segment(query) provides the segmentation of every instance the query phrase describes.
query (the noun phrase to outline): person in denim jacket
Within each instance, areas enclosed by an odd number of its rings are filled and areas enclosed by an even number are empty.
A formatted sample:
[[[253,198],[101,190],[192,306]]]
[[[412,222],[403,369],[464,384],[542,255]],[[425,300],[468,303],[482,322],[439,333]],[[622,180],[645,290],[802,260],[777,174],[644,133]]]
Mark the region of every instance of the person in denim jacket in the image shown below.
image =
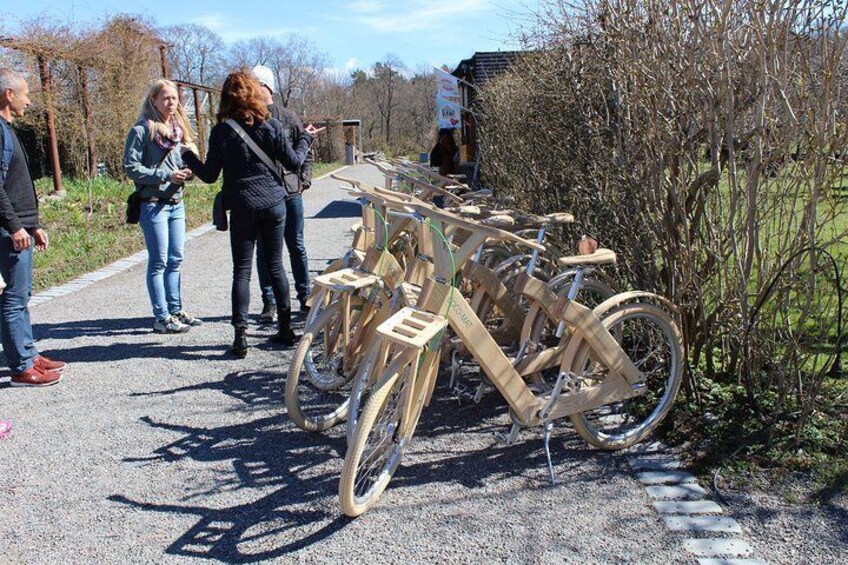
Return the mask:
[[[147,269],[147,287],[155,320],[153,330],[159,333],[181,333],[201,324],[201,320],[186,313],[183,307],[180,290],[180,271],[185,247],[185,207],[182,199],[185,181],[191,178],[192,172],[184,166],[180,151],[181,146],[193,147],[193,133],[180,100],[177,86],[171,81],[160,79],[153,82],[142,104],[138,121],[129,131],[124,149],[124,171],[133,182],[142,202],[139,223],[143,231],[149,257]]]

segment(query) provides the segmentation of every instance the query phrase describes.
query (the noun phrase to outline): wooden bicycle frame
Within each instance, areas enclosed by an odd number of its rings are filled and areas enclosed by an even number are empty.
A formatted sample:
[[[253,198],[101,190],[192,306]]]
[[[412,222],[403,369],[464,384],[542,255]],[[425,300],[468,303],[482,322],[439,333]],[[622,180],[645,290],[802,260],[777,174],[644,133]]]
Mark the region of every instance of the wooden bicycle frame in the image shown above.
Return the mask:
[[[529,389],[518,370],[506,356],[457,289],[447,284],[453,275],[453,264],[463,264],[488,237],[516,237],[503,232],[454,217],[443,212],[414,205],[418,212],[441,225],[453,224],[472,233],[467,241],[455,254],[455,260],[451,262],[445,245],[435,245],[435,274],[426,281],[416,306],[423,311],[444,316],[493,384],[505,398],[523,426],[538,425],[543,422],[539,412],[550,403],[544,396],[538,397]],[[590,349],[592,358],[609,368],[609,374],[599,385],[583,386],[579,391],[561,394],[549,407],[549,419],[555,419],[639,395],[644,377],[592,310],[573,301],[559,299],[552,311],[556,318],[564,320],[573,330],[574,334],[563,353],[561,367],[573,367],[575,357],[584,342]],[[429,383],[421,383],[416,390],[428,390],[433,386]],[[435,378],[435,374],[429,374],[426,378]]]

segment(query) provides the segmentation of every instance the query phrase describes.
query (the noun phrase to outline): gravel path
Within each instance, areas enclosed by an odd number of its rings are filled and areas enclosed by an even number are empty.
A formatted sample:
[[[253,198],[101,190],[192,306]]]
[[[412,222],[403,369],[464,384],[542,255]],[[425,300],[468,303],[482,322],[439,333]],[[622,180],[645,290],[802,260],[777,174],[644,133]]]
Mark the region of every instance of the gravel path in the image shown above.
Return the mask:
[[[463,404],[442,387],[425,413],[409,456],[376,509],[354,521],[343,517],[337,505],[338,478],[346,443],[339,428],[323,436],[302,432],[287,419],[281,392],[291,351],[276,350],[264,341],[272,329],[251,327],[251,352],[245,360],[228,359],[231,263],[227,235],[213,231],[188,243],[183,282],[186,307],[207,323],[181,336],[154,335],[144,283],[144,265],[32,308],[40,348],[72,363],[65,381],[49,389],[14,389],[0,377],[0,418],[11,418],[15,427],[10,437],[0,441],[0,461],[4,478],[0,491],[0,563],[248,562],[283,559],[301,562],[409,563],[695,563],[681,548],[681,536],[668,532],[622,456],[589,449],[565,424],[557,427],[552,444],[558,485],[549,485],[541,434],[527,430],[512,448],[496,443],[494,432],[507,430],[506,407],[490,392],[480,405]],[[318,273],[350,243],[349,227],[360,212],[329,179],[318,182],[306,195],[307,237],[311,271]],[[380,175],[370,166],[357,166],[344,173],[376,184]],[[253,312],[261,304],[255,291]]]

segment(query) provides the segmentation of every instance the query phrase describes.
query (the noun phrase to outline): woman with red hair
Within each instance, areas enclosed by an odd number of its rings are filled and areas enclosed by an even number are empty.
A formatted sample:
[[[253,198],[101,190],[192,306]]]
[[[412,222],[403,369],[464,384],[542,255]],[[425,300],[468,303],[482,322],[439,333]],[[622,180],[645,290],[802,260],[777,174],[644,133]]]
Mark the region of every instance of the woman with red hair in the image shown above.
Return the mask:
[[[278,331],[270,340],[291,347],[299,338],[290,328],[291,315],[289,287],[282,261],[283,238],[286,218],[286,192],[281,180],[285,170],[298,170],[306,158],[313,134],[319,131],[310,125],[297,139],[289,141],[280,122],[270,118],[262,98],[259,84],[249,69],[241,69],[228,75],[223,85],[217,121],[210,134],[208,155],[205,164],[190,150],[184,151],[183,156],[186,164],[198,178],[208,183],[214,183],[223,170],[223,190],[225,207],[230,210],[230,236],[233,265],[232,300],[232,324],[235,329],[235,338],[231,350],[234,355],[244,358],[248,348],[246,334],[248,315],[251,270],[255,244],[260,238],[265,253],[263,259],[271,276],[273,289],[278,309]]]

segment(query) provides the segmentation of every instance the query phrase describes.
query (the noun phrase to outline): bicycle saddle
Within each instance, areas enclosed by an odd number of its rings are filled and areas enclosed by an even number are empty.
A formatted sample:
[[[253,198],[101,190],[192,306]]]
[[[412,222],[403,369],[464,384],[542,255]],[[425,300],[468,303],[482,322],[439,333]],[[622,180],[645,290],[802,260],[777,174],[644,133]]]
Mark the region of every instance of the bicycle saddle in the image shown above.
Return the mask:
[[[513,227],[515,224],[515,220],[511,216],[505,215],[495,215],[479,220],[482,224],[502,229],[507,229]]]
[[[597,248],[593,253],[562,257],[558,259],[559,266],[564,267],[587,266],[598,266],[615,264],[617,260],[616,254],[612,250],[603,248]]]

